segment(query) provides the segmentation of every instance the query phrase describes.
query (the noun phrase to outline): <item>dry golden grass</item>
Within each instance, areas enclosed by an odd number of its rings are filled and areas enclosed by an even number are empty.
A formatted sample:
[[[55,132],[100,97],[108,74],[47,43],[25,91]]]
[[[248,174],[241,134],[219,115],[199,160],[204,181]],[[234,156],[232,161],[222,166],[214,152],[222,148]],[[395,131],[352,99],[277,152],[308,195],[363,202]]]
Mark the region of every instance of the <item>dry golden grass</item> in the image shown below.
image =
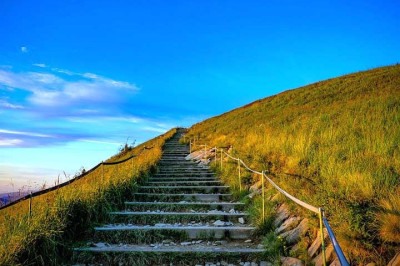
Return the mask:
[[[354,262],[373,260],[383,262],[393,255],[395,245],[399,244],[398,220],[400,208],[394,199],[399,198],[400,174],[400,64],[371,70],[320,82],[260,100],[222,115],[204,121],[195,125],[189,130],[188,137],[197,139],[197,143],[220,147],[232,145],[234,154],[259,171],[266,170],[280,185],[291,193],[315,206],[325,207],[338,238],[343,240],[343,249],[349,252]],[[391,214],[379,211],[381,207],[392,210]],[[389,209],[388,203],[394,203]]]
[[[84,235],[90,224],[101,221],[113,205],[123,200],[127,193],[131,192],[139,178],[147,174],[160,158],[162,153],[161,149],[164,141],[172,136],[177,130],[171,130],[165,134],[136,147],[121,155],[112,157],[108,162],[113,162],[128,158],[132,155],[138,155],[124,163],[112,165],[103,165],[80,179],[66,186],[33,198],[32,203],[32,216],[29,216],[29,200],[23,201],[0,211],[0,265],[37,264],[41,265],[58,264],[59,252],[66,243]]]

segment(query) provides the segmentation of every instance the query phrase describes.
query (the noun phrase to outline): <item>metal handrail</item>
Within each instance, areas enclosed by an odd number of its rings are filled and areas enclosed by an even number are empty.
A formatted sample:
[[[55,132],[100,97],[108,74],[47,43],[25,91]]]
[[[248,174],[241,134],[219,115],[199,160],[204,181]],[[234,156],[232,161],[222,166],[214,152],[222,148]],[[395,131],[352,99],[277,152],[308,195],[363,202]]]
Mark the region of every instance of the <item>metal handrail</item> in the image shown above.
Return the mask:
[[[329,237],[336,253],[341,265],[344,266],[348,266],[350,265],[345,256],[329,224],[326,218],[327,217],[323,217],[323,222],[328,232]]]

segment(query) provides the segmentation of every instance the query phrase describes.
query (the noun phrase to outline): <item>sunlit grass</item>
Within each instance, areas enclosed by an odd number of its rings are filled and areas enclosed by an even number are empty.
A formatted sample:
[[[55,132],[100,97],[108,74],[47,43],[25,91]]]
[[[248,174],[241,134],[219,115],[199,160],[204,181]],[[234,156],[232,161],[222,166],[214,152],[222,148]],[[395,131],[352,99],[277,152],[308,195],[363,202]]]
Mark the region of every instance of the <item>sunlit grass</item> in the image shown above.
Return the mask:
[[[85,237],[93,224],[101,222],[107,215],[108,211],[122,206],[124,199],[130,196],[140,178],[146,176],[161,156],[161,149],[164,141],[172,136],[176,130],[171,130],[165,134],[136,147],[125,151],[106,162],[112,162],[119,161],[134,155],[135,157],[123,163],[114,165],[103,165],[82,178],[64,187],[33,198],[32,203],[32,214],[29,216],[29,200],[23,201],[0,211],[0,265],[34,264],[41,265],[57,265],[60,259],[70,256],[70,244]]]
[[[400,170],[400,65],[395,65],[349,75],[317,83],[258,101],[220,116],[215,117],[195,125],[188,131],[187,138],[196,139],[196,143],[219,147],[233,146],[232,154],[242,159],[252,168],[260,171],[265,170],[281,186],[295,196],[316,206],[324,207],[335,231],[345,250],[354,263],[374,260],[379,262],[386,261],[393,254],[395,245],[400,245],[398,227],[400,206],[395,199],[399,199]],[[224,181],[231,181],[228,173],[223,171]],[[236,186],[236,180],[231,180],[232,185]],[[302,216],[309,215],[306,210]]]

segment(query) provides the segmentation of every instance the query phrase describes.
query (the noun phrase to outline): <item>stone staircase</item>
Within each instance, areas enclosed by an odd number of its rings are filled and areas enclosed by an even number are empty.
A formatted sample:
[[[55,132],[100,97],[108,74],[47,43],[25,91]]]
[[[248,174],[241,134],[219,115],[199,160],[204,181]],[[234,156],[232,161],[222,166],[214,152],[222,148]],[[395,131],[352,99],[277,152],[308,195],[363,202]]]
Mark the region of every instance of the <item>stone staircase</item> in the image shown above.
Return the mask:
[[[244,204],[239,202],[231,202],[232,196],[228,186],[223,185],[208,168],[185,159],[189,152],[188,146],[179,143],[179,138],[183,132],[179,130],[176,135],[165,143],[163,154],[158,164],[158,171],[143,184],[133,196],[132,201],[127,201],[125,210],[110,213],[110,222],[94,229],[93,240],[85,247],[74,249],[74,265],[261,265],[259,259],[263,252],[262,246],[253,239],[255,228],[248,224],[248,215],[244,210]]]

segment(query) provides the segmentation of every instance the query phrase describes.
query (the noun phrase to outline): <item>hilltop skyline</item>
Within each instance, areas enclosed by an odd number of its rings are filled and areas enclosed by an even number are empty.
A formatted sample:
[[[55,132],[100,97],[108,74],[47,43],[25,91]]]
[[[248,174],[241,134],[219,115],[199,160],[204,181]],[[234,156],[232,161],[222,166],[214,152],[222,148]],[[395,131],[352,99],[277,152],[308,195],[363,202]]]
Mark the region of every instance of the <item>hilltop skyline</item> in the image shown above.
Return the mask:
[[[400,62],[400,21],[396,13],[400,6],[397,1],[336,1],[332,4],[309,0],[306,5],[289,1],[176,1],[127,1],[111,3],[107,1],[70,1],[66,2],[42,1],[6,1],[0,3],[0,87],[0,192],[16,190],[23,185],[34,187],[46,182],[50,187],[60,174],[74,175],[82,166],[87,169],[117,153],[119,147],[126,143],[139,143],[156,136],[175,126],[187,127],[202,120],[283,91],[349,73]]]

